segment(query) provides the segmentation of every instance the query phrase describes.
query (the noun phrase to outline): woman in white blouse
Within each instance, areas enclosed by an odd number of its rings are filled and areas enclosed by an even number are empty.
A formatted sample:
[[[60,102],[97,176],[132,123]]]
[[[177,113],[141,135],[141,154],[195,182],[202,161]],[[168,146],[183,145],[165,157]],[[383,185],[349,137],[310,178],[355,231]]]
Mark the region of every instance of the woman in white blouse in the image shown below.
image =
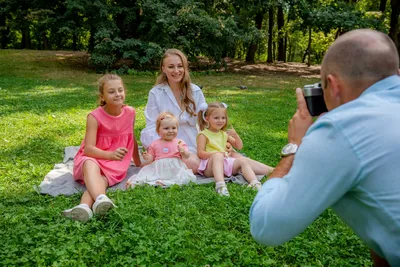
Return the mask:
[[[201,160],[197,157],[196,138],[198,133],[197,120],[197,114],[201,105],[206,102],[203,94],[200,88],[196,85],[191,83],[187,58],[182,52],[176,49],[168,49],[164,54],[160,64],[160,68],[161,72],[157,79],[156,84],[149,92],[148,101],[145,109],[146,127],[142,130],[140,138],[142,145],[146,148],[155,140],[160,138],[156,131],[156,119],[161,112],[172,112],[179,121],[179,126],[177,138],[183,139],[187,145],[191,153],[189,159],[182,159],[188,168],[192,169],[194,174],[196,174]],[[248,159],[252,168],[257,175],[266,175],[270,173],[273,168],[251,159]],[[238,153],[234,153],[234,157],[243,157]]]
[[[196,138],[198,131],[196,124],[197,120],[198,107],[206,101],[200,88],[196,85],[191,83],[188,67],[188,62],[186,56],[180,51],[176,49],[169,49],[165,52],[160,65],[161,73],[157,79],[156,85],[150,90],[147,104],[145,109],[146,127],[142,130],[140,138],[142,145],[146,148],[155,140],[160,138],[155,129],[156,119],[161,112],[167,111],[173,113],[179,120],[179,126],[177,138],[183,139],[188,146],[191,153],[190,157],[184,160],[185,164],[196,173],[201,159],[197,158],[196,142]]]

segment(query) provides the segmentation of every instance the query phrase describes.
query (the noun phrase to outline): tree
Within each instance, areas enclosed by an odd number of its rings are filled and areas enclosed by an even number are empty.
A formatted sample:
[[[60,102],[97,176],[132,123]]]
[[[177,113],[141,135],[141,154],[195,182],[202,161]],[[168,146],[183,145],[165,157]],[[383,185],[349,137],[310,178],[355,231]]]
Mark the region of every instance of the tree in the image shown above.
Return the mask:
[[[255,58],[256,52],[258,48],[258,41],[255,37],[253,40],[252,38],[246,57],[246,61],[249,62],[255,62]],[[259,30],[263,29],[262,28],[262,24],[264,17],[264,15],[266,12],[265,8],[261,8],[261,10],[256,14],[255,19],[256,28]]]
[[[399,29],[398,20],[399,22],[400,6],[400,1],[398,0],[391,0],[390,2],[392,11],[390,17],[390,24],[389,35],[395,44],[399,52],[399,43],[398,39]]]
[[[270,6],[268,10],[268,15],[269,13],[268,20],[268,54],[267,61],[268,63],[272,63],[273,61],[273,52],[272,54],[273,48],[273,36],[274,18],[274,10],[272,6]]]
[[[379,11],[383,12],[381,13],[385,12],[386,6],[386,4],[387,0],[380,0],[380,4]]]
[[[284,27],[284,18],[283,7],[281,3],[278,7],[277,17],[278,37],[278,61],[281,61],[286,62],[286,58],[285,41],[285,37],[283,29]]]

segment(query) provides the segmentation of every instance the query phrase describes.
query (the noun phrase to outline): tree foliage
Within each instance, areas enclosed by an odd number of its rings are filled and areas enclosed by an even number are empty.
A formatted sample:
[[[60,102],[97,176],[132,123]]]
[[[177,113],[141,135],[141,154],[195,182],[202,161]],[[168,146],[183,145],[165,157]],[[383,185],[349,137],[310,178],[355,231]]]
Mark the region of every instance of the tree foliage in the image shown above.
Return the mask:
[[[91,54],[90,63],[98,69],[111,69],[125,64],[137,68],[145,68],[156,65],[160,56],[166,48],[175,47],[184,51],[193,62],[200,56],[207,57],[212,63],[221,64],[224,57],[244,59],[249,61],[264,60],[268,57],[268,62],[292,60],[304,61],[304,55],[308,54],[312,63],[317,63],[322,59],[317,47],[325,47],[321,42],[335,38],[347,31],[357,28],[373,28],[389,33],[393,39],[398,35],[398,7],[385,1],[361,0],[357,1],[307,0],[177,0],[170,1],[152,0],[57,0],[53,1],[37,0],[0,0],[0,44],[2,48],[55,49],[86,50]],[[305,47],[304,40],[309,40]]]

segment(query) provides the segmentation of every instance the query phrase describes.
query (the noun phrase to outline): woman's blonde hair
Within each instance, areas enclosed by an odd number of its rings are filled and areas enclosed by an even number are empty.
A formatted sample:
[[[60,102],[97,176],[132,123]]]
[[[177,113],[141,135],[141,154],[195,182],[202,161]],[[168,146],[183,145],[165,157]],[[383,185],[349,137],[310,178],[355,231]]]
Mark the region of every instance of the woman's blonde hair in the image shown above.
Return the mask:
[[[205,117],[209,117],[215,109],[222,108],[225,110],[226,122],[222,129],[224,132],[227,128],[228,123],[228,119],[226,107],[223,103],[219,102],[213,102],[209,104],[206,110],[200,110],[198,113],[198,123],[200,130],[204,130],[204,129],[209,127],[209,124],[206,120],[205,122]]]
[[[165,120],[172,121],[170,120],[175,121],[178,130],[179,126],[179,124],[177,118],[170,112],[161,112],[157,118],[156,123],[156,130],[157,134],[159,133],[159,129],[162,121]]]
[[[107,82],[111,80],[117,80],[121,81],[121,83],[124,89],[125,94],[126,92],[126,87],[121,77],[115,74],[104,74],[98,81],[98,104],[99,106],[103,106],[107,104],[106,103],[103,99],[102,101],[102,97],[104,93],[104,87]]]
[[[195,112],[196,110],[196,105],[192,93],[191,82],[188,63],[187,57],[178,49],[169,49],[165,51],[165,52],[161,60],[160,65],[160,75],[157,77],[156,84],[168,83],[168,79],[166,75],[162,70],[165,59],[170,56],[174,55],[180,57],[183,65],[184,71],[184,76],[182,79],[180,84],[182,100],[185,111],[189,113],[190,116],[196,116]]]

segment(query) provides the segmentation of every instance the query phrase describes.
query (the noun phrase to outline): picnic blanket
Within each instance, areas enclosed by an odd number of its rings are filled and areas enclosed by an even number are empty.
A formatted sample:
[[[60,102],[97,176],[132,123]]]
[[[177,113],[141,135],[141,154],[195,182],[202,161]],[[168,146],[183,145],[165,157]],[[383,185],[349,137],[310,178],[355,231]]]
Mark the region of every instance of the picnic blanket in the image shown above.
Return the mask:
[[[54,168],[44,177],[44,179],[39,186],[35,186],[35,190],[42,194],[47,194],[52,196],[63,195],[71,195],[77,193],[82,193],[86,190],[85,186],[75,181],[73,177],[73,159],[79,148],[79,146],[70,146],[65,148],[64,154],[64,158],[62,163],[55,164]],[[140,168],[131,164],[124,180],[120,183],[108,188],[107,191],[122,190],[126,190],[126,182],[131,176],[139,172]],[[241,174],[225,178],[225,182],[231,182],[243,185],[248,183]],[[214,177],[206,178],[196,174],[196,184],[205,184],[214,182]],[[256,177],[260,180],[265,176],[260,175]]]

